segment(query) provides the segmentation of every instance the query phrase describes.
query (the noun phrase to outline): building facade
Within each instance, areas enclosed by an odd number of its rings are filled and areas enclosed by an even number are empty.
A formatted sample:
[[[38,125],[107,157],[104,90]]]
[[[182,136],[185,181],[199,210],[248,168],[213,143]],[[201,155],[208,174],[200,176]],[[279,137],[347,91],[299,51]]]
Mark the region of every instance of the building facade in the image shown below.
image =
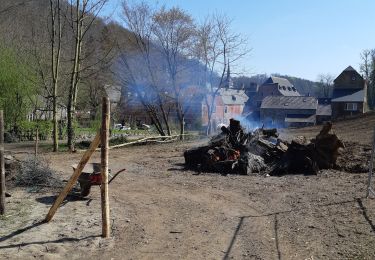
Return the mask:
[[[314,97],[292,96],[268,96],[263,99],[261,106],[260,113],[260,119],[261,123],[267,127],[280,127],[278,128],[295,126],[295,127],[312,125],[316,124],[316,114],[318,106],[318,100]]]
[[[367,99],[367,83],[359,73],[352,67],[348,66],[334,81],[333,95],[331,100],[332,116],[333,120],[337,119],[350,117],[368,112],[369,110]]]
[[[261,106],[262,102],[266,97],[271,96],[301,96],[297,90],[287,79],[278,77],[270,76],[263,84],[256,88],[256,93],[251,96],[253,97],[247,101],[245,110],[250,120],[256,121],[260,121]]]
[[[225,81],[223,85],[218,91],[217,95],[215,95],[214,105],[212,108],[213,114],[212,112],[210,123],[208,117],[208,107],[205,101],[202,102],[202,126],[206,127],[211,123],[211,129],[215,129],[220,124],[224,124],[228,125],[231,118],[237,118],[242,116],[245,106],[245,105],[249,98],[246,94],[244,89],[234,89],[233,82],[231,78],[229,65],[228,64],[227,76]],[[211,104],[212,102],[212,97],[207,96],[208,103]]]

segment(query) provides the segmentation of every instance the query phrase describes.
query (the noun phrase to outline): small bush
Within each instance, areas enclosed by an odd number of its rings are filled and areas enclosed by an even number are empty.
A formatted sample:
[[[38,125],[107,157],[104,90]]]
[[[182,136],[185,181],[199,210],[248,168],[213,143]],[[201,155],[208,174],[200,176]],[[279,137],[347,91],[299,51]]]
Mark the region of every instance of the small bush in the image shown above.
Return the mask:
[[[126,136],[122,135],[121,136],[113,138],[109,140],[109,145],[112,146],[121,144],[129,142],[128,141],[128,140]]]
[[[85,140],[82,141],[78,142],[75,144],[75,147],[78,149],[88,149],[91,143],[91,141]]]
[[[46,140],[51,137],[52,129],[52,122],[48,121],[30,121],[32,122],[27,121],[23,121],[19,123],[18,131],[19,129],[19,134],[22,140],[32,140],[34,139],[36,134],[36,130],[38,129],[38,135],[40,140]]]
[[[13,143],[18,142],[18,139],[16,135],[12,132],[5,132],[4,135],[4,142],[7,143]]]

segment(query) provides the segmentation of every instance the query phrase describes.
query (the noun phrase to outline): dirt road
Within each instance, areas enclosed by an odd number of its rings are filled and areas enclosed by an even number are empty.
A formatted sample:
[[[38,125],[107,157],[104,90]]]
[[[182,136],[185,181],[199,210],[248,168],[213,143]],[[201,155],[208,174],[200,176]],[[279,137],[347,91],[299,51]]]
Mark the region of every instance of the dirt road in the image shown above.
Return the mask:
[[[375,200],[364,198],[367,175],[335,171],[323,171],[317,176],[292,175],[279,177],[241,176],[224,176],[206,173],[199,175],[184,169],[183,150],[198,145],[198,142],[164,144],[130,147],[111,151],[110,166],[113,170],[127,168],[110,186],[110,201],[112,225],[112,239],[101,239],[101,217],[99,188],[95,186],[87,200],[69,200],[59,209],[52,222],[47,224],[38,224],[45,216],[57,192],[47,194],[31,193],[19,189],[12,191],[12,197],[7,200],[8,216],[0,220],[0,258],[21,259],[37,258],[42,259],[375,259],[375,225]],[[56,154],[46,153],[45,157],[51,162],[51,166],[66,180],[73,172],[68,166],[77,162],[82,154]],[[350,136],[344,140],[357,141]],[[99,161],[97,153],[92,161]]]

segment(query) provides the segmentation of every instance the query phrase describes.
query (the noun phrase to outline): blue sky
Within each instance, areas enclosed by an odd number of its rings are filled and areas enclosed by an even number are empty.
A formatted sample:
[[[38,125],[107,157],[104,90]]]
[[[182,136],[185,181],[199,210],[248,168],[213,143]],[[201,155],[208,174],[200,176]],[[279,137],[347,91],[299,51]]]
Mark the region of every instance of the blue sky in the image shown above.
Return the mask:
[[[202,21],[206,15],[217,12],[233,19],[233,29],[237,32],[248,38],[251,52],[235,69],[239,72],[245,71],[246,75],[261,73],[275,73],[286,74],[313,80],[317,79],[318,74],[329,73],[336,76],[350,64],[359,71],[360,53],[363,49],[375,48],[375,0],[241,0],[163,0],[155,1],[149,0],[145,2],[163,4],[169,7],[178,6],[191,14],[196,21]],[[118,20],[121,0],[110,0],[105,13],[110,14],[113,19]]]

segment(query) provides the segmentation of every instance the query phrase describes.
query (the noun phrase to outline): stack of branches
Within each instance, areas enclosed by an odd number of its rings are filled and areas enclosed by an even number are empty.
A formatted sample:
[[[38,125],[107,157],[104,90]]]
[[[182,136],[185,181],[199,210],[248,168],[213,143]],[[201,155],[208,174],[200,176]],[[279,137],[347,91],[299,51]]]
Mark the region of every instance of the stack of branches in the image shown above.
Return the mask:
[[[345,147],[335,134],[330,133],[333,124],[327,124],[322,130],[317,137],[309,142],[306,142],[305,138],[296,139],[289,143],[280,139],[276,129],[268,129],[260,128],[250,133],[246,133],[241,126],[239,121],[231,119],[229,127],[222,126],[220,134],[212,138],[208,145],[188,150],[184,153],[185,161],[187,168],[193,169],[198,171],[217,172],[224,174],[262,174],[277,175],[293,173],[316,174],[319,169],[335,167],[339,148]]]
[[[59,188],[63,187],[63,183],[61,179],[57,177],[56,173],[51,169],[47,161],[43,159],[37,158],[31,156],[20,162],[20,169],[15,176],[15,185],[17,186],[29,188],[32,191],[39,191],[43,189],[50,189]]]
[[[218,172],[222,174],[232,173],[245,174],[262,173],[269,170],[269,165],[272,165],[272,161],[275,160],[275,156],[280,157],[280,154],[283,150],[277,143],[278,134],[276,129],[258,129],[254,132],[246,133],[237,120],[231,119],[229,127],[221,126],[221,133],[211,139],[208,145],[201,147],[195,148],[185,151],[184,156],[187,167],[200,171],[209,171]]]

